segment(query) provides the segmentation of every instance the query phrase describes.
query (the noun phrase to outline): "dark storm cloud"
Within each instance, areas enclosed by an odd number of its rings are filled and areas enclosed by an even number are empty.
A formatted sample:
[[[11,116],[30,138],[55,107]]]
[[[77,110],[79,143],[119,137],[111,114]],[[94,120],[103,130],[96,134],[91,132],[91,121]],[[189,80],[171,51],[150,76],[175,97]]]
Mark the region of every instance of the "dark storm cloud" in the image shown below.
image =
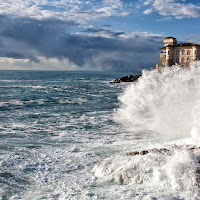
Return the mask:
[[[81,67],[88,67],[115,70],[128,70],[146,67],[154,67],[159,58],[160,47],[162,47],[162,38],[158,37],[144,36],[135,34],[134,36],[128,36],[123,32],[110,31],[105,28],[87,29],[77,34],[71,33],[76,29],[80,28],[78,24],[72,21],[64,21],[56,19],[41,20],[26,18],[13,18],[4,16],[0,16],[0,56],[3,57],[18,58],[27,58],[34,62],[38,62],[37,57],[42,56],[48,58],[68,59],[75,64]],[[92,35],[93,32],[97,35]]]
[[[101,33],[111,37],[115,37],[118,36],[126,34],[124,33],[126,32],[118,31],[113,31],[100,27],[98,28],[88,28],[82,31],[82,32],[91,33]]]

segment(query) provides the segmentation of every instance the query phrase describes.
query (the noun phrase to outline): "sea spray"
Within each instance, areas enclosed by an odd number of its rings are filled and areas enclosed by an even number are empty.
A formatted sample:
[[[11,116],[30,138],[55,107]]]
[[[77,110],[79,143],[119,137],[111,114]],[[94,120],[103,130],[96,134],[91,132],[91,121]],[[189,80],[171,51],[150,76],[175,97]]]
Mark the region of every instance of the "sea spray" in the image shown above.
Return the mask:
[[[192,153],[186,149],[179,150],[172,147],[171,149],[171,153],[151,153],[144,155],[129,156],[127,155],[119,155],[107,159],[98,164],[93,170],[93,172],[96,176],[104,179],[104,181],[109,181],[118,184],[132,185],[134,192],[138,195],[139,199],[143,199],[148,193],[148,197],[153,196],[157,198],[159,197],[163,197],[163,199],[183,198],[189,200],[196,199],[193,197],[198,197],[199,195],[199,160],[198,156],[200,152],[196,151]]]
[[[106,181],[124,185],[131,185],[136,195],[134,199],[184,199],[191,200],[200,198],[199,187],[200,181],[199,177],[200,165],[200,151],[198,147],[191,152],[191,146],[196,147],[200,146],[200,90],[200,62],[196,61],[187,68],[183,68],[177,65],[167,68],[165,68],[160,71],[152,70],[150,71],[144,70],[142,76],[137,83],[130,84],[119,97],[120,105],[113,118],[133,135],[141,134],[141,138],[146,134],[151,134],[152,137],[161,139],[157,145],[152,144],[148,145],[153,149],[166,148],[170,151],[162,152],[158,152],[151,151],[144,155],[140,154],[133,156],[124,152],[118,155],[108,158],[97,165],[93,168],[94,175]],[[143,146],[142,150],[149,147]],[[127,145],[130,147],[130,140]],[[126,141],[123,146],[126,147]],[[134,149],[133,145],[130,151]]]
[[[127,87],[123,94],[119,96],[120,106],[115,115],[115,120],[128,129],[133,131],[133,134],[140,130],[152,131],[156,134],[160,134],[170,138],[177,138],[190,136],[190,132],[194,126],[199,127],[198,115],[199,115],[200,85],[200,62],[198,61],[191,64],[189,68],[183,68],[177,65],[161,70],[160,72],[155,70],[148,71],[144,70],[142,76],[136,84],[134,83]]]

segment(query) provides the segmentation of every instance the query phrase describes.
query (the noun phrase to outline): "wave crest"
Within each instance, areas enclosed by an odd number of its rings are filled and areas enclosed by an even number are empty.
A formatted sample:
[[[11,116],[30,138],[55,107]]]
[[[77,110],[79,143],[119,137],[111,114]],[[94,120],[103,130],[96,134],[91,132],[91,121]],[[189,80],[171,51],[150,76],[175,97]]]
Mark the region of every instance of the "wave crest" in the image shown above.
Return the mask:
[[[200,66],[200,60],[190,64],[189,68],[183,68],[178,65],[162,69],[159,73],[157,70],[146,71],[148,70],[143,70],[142,75],[138,82],[132,84],[126,88],[122,95],[119,96],[120,106],[115,115],[114,119],[125,126],[126,128],[135,132],[143,130],[150,131],[164,135],[171,138],[176,137],[182,137],[189,136],[195,126],[197,131],[200,127],[199,119],[200,117]],[[196,133],[195,136],[200,135]]]

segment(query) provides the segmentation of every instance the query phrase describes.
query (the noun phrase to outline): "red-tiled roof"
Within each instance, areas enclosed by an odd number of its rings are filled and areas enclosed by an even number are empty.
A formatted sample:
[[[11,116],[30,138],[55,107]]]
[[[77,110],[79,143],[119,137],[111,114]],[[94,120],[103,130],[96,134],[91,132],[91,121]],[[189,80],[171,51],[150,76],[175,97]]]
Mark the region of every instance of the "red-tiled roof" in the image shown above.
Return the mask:
[[[169,45],[165,47],[164,47],[160,49],[165,49],[167,47],[175,47],[188,46],[200,46],[199,44],[187,43],[181,43],[179,44]]]
[[[167,37],[164,39],[170,39],[171,38],[176,39],[176,38],[169,36],[171,37]]]
[[[182,43],[174,45],[171,45],[175,47],[184,46],[200,46],[199,44],[195,44],[191,43],[187,42],[189,43]]]

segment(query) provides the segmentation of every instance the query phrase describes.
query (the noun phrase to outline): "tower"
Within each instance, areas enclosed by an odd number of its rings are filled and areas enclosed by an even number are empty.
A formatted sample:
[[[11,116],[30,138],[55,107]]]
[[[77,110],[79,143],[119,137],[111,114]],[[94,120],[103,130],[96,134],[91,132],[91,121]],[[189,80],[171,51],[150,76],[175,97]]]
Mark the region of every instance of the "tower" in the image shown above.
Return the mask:
[[[176,38],[172,37],[167,37],[166,39],[165,37],[164,43],[164,47],[168,46],[172,46],[177,44],[177,42]]]
[[[173,58],[174,50],[173,46],[177,44],[177,42],[176,38],[172,37],[169,37],[165,38],[164,42],[164,46],[166,49],[165,56],[166,60],[165,65],[167,66],[171,66],[173,63]]]

